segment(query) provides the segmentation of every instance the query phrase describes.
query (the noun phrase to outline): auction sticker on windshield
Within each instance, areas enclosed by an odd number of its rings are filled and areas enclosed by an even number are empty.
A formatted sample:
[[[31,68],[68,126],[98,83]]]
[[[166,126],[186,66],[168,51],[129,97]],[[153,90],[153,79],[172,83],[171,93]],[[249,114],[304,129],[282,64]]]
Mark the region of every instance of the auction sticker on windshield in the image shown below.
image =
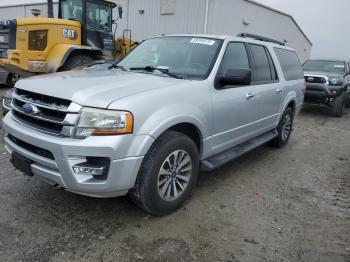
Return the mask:
[[[215,42],[215,40],[206,39],[202,38],[191,38],[193,39],[189,42],[196,44],[201,44],[208,45],[212,46]]]

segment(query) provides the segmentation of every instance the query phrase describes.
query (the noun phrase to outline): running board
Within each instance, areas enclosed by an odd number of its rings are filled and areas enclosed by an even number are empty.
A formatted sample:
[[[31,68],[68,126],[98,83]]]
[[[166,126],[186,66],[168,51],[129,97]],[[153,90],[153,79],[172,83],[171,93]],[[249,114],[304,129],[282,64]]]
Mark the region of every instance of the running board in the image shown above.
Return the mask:
[[[254,149],[268,142],[273,139],[277,136],[277,131],[278,130],[274,129],[250,140],[223,152],[208,159],[201,161],[201,171],[211,171],[233,160]]]

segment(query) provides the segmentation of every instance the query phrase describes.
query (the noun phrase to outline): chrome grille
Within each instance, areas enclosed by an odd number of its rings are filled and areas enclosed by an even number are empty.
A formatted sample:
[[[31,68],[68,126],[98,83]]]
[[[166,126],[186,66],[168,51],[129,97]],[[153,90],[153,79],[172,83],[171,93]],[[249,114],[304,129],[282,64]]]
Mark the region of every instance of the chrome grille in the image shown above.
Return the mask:
[[[326,84],[328,81],[326,77],[320,76],[316,76],[306,75],[305,77],[305,81],[311,83],[315,83]]]
[[[49,134],[59,136],[71,136],[75,125],[78,119],[81,106],[68,100],[31,92],[20,89],[16,89],[13,95],[12,107],[13,111],[12,112],[14,118],[25,125]]]

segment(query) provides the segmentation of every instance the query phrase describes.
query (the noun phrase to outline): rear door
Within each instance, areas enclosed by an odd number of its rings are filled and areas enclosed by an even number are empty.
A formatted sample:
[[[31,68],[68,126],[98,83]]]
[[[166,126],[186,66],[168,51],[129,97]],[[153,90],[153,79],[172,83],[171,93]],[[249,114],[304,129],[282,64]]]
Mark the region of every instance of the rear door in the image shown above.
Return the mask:
[[[254,71],[253,69],[254,78],[252,84],[253,85],[252,92],[254,96],[252,99],[254,107],[252,113],[256,114],[258,122],[254,124],[254,128],[259,134],[274,128],[279,116],[279,109],[282,101],[283,93],[276,69],[276,67],[269,50],[265,46],[256,44],[249,44],[250,53],[252,58]]]

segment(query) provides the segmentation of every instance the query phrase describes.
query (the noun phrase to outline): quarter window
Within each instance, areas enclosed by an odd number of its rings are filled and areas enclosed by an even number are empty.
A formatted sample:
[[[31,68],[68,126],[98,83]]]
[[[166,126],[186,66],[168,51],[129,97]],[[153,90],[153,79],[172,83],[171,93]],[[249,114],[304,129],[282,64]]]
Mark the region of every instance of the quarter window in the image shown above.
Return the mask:
[[[274,48],[278,59],[281,65],[285,78],[285,80],[289,81],[293,80],[304,79],[304,76],[302,68],[298,57],[296,53],[293,51],[278,48]]]
[[[245,45],[243,43],[233,42],[235,43],[230,43],[228,44],[221,64],[220,71],[222,73],[226,72],[229,69],[248,69],[250,68],[249,61]]]
[[[255,82],[260,83],[275,81],[277,80],[277,76],[273,61],[269,53],[265,47],[260,45],[250,44],[250,48],[253,58],[254,64],[254,68]]]

